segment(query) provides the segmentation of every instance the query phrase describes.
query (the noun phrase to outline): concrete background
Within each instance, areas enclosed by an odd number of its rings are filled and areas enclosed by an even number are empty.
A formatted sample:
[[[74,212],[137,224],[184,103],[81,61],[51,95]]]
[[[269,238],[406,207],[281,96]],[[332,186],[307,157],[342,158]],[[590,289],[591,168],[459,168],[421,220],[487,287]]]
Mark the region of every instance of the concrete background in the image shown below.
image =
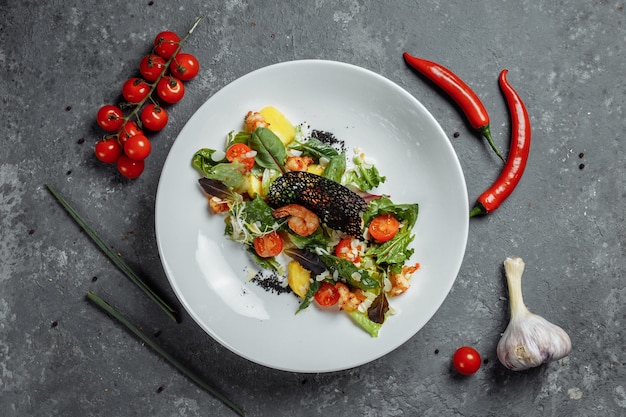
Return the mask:
[[[626,160],[624,148],[626,85],[624,78],[626,39],[624,2],[618,1],[378,1],[360,0],[272,1],[55,1],[0,0],[1,141],[0,172],[0,406],[1,416],[229,416],[235,414],[195,385],[84,298],[89,289],[107,299],[162,346],[238,402],[250,416],[626,416],[626,377],[624,352],[626,227],[624,223]],[[495,142],[502,149],[508,149],[508,114],[496,80],[500,69],[509,68],[509,79],[525,99],[533,125],[533,145],[527,170],[517,190],[499,210],[485,218],[471,220],[466,257],[453,289],[437,314],[415,337],[385,357],[355,369],[327,374],[296,374],[264,368],[236,356],[205,334],[187,315],[179,326],[170,322],[92,244],[42,186],[48,181],[63,193],[116,250],[170,299],[176,301],[156,253],[153,206],[161,167],[178,132],[198,107],[226,84],[251,71],[281,61],[314,58],[342,61],[371,69],[406,88],[434,114],[450,138],[463,167],[471,201],[496,178],[500,165],[482,141],[472,132],[452,102],[405,67],[401,54],[405,51],[441,62],[461,75],[483,99],[491,115]],[[118,100],[122,83],[136,72],[137,63],[159,31],[169,29],[183,34],[200,14],[206,16],[184,49],[197,55],[203,70],[189,85],[185,98],[171,109],[169,126],[155,137],[145,173],[136,181],[124,180],[93,157],[93,145],[101,134],[93,119],[100,105]],[[573,343],[572,353],[561,361],[520,373],[508,371],[496,360],[495,346],[508,321],[507,295],[501,265],[506,256],[521,256],[527,263],[524,279],[525,299],[531,309],[567,329]],[[461,377],[449,368],[453,351],[465,343],[478,348],[486,362],[474,377]]]

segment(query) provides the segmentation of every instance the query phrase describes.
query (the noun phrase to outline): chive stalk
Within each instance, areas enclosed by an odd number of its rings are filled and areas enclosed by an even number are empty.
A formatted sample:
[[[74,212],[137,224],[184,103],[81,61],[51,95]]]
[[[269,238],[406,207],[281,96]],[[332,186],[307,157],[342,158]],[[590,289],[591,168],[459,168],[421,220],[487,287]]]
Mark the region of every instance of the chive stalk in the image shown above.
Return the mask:
[[[142,332],[112,306],[90,290],[87,294],[87,298],[100,308],[124,325],[127,329],[137,336],[143,342],[159,354],[182,373],[203,389],[215,397],[240,416],[244,417],[245,413],[240,407],[218,390],[212,387],[201,378],[162,348],[155,342]]]
[[[99,236],[82,218],[64,198],[50,185],[46,183],[45,185],[51,193],[68,213],[94,242],[125,275],[134,283],[151,299],[173,320],[178,323],[179,319],[177,311],[172,307],[162,298],[157,294],[121,259]]]

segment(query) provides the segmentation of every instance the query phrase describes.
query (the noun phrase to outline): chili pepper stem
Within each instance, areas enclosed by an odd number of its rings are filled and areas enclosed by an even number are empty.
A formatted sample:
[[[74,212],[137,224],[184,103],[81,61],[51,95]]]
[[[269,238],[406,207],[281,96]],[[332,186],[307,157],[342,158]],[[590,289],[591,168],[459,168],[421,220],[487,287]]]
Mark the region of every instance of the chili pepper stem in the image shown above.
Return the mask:
[[[496,154],[502,161],[502,162],[506,163],[506,161],[495,145],[492,138],[489,124],[486,125],[480,128],[478,128],[478,130],[487,140],[490,146]]]
[[[478,204],[476,204],[472,209],[469,214],[470,219],[472,217],[473,217],[486,214],[486,211],[482,205]]]

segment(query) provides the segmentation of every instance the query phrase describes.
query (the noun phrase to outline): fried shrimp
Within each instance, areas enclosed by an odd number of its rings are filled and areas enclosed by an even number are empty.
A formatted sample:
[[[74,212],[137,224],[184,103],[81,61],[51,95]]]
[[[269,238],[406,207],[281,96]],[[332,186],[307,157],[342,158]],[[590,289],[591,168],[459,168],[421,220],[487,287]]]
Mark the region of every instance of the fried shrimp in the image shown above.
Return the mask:
[[[265,119],[259,112],[255,112],[249,111],[246,116],[244,120],[245,128],[248,133],[251,133],[258,128],[264,127],[265,128],[269,127],[269,123]]]
[[[399,295],[403,293],[410,288],[410,284],[409,279],[414,272],[419,268],[419,263],[412,266],[402,266],[402,273],[394,273],[390,274],[390,282],[392,286],[389,292],[390,295],[395,296]]]
[[[319,217],[315,213],[300,205],[296,204],[288,204],[288,205],[275,209],[272,213],[273,217],[277,219],[288,217],[287,223],[292,231],[301,236],[308,236],[315,232],[320,223]]]
[[[362,292],[363,291],[357,289],[355,292],[351,292],[348,286],[340,282],[336,283],[336,287],[339,293],[339,297],[338,304],[340,308],[346,311],[352,311],[356,310],[361,303],[367,298]]]
[[[308,157],[294,156],[289,156],[285,164],[285,168],[291,171],[307,171],[308,166],[314,162],[313,158]]]

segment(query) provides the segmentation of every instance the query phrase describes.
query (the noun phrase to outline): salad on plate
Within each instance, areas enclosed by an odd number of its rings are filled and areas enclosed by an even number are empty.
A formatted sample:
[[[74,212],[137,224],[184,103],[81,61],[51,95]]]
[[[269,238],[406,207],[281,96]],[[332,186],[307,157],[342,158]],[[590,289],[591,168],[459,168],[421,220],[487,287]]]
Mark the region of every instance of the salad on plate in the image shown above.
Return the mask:
[[[396,203],[387,195],[375,192],[385,181],[371,158],[358,148],[349,156],[345,144],[331,133],[313,129],[305,123],[295,126],[276,107],[268,106],[258,111],[248,111],[241,130],[228,132],[223,149],[200,148],[192,157],[192,163],[201,175],[199,183],[208,200],[211,213],[224,216],[225,236],[241,244],[263,271],[272,273],[254,275],[252,279],[263,287],[281,293],[294,293],[299,299],[298,312],[314,306],[329,312],[345,312],[362,328],[375,338],[388,316],[394,313],[390,300],[408,291],[411,277],[419,268],[419,263],[410,261],[414,250],[409,246],[415,237],[413,229],[418,217],[419,207],[417,203]]]

